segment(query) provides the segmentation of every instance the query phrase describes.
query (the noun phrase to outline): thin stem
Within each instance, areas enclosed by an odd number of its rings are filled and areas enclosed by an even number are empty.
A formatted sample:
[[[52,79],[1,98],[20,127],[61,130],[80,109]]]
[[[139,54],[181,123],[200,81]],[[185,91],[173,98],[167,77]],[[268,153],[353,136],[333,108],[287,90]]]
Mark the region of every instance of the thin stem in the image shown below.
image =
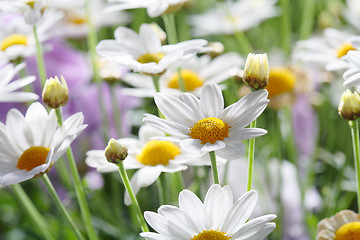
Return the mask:
[[[166,191],[167,187],[167,183],[165,173],[161,173],[161,174],[157,180],[157,182],[156,180],[159,195],[160,203],[160,205],[165,205],[168,201],[167,193]]]
[[[67,157],[70,168],[73,178],[75,185],[75,190],[77,198],[80,208],[82,216],[89,239],[93,240],[97,240],[98,238],[95,230],[91,220],[91,216],[87,202],[85,193],[80,177],[76,164],[71,148],[72,147],[69,147],[66,152]],[[62,126],[63,122],[62,113],[60,107],[55,110],[59,125],[60,126]]]
[[[36,47],[36,55],[38,72],[41,82],[41,86],[43,87],[47,78],[43,55],[41,47],[41,45],[38,38],[36,25],[33,26],[33,31],[35,39]]]
[[[153,79],[153,83],[156,93],[159,92],[160,92],[159,77],[160,76],[153,76],[152,79]]]
[[[238,31],[234,33],[234,35],[237,40],[239,44],[239,48],[243,54],[247,55],[249,53],[253,52],[253,49],[249,41],[246,36],[243,32]]]
[[[186,86],[183,78],[181,74],[181,69],[179,66],[177,69],[178,77],[178,81],[179,87],[182,92],[186,92]]]
[[[291,24],[289,6],[289,0],[281,0],[280,3],[282,8],[281,21],[281,25],[282,33],[281,31],[282,39],[282,45],[283,49],[287,54],[290,52],[291,42]]]
[[[15,184],[11,185],[13,192],[18,200],[24,207],[28,214],[31,218],[35,226],[38,227],[41,232],[45,238],[47,240],[55,240],[55,239],[51,234],[48,229],[47,223],[46,222],[42,216],[38,211],[31,201],[28,196],[23,189],[20,184]]]
[[[355,121],[349,121],[349,125],[351,130],[352,139],[354,156],[354,161],[356,173],[357,189],[357,198],[358,208],[358,212],[360,212],[360,178],[359,180],[360,174],[360,156],[359,133],[359,129],[357,120],[353,120]]]
[[[314,16],[314,5],[316,1],[310,0],[303,0],[304,4],[303,8],[302,19],[301,23],[302,23],[300,30],[300,39],[302,39],[303,40],[308,38],[311,33],[313,28]]]
[[[247,187],[247,191],[250,191],[252,188],[252,178],[253,172],[254,158],[255,142],[255,138],[251,138],[249,142],[248,162],[248,174]],[[255,128],[256,126],[256,119],[250,124],[250,128]]]
[[[149,232],[149,230],[146,223],[141,210],[139,206],[138,202],[130,184],[130,182],[127,174],[122,161],[120,161],[119,165],[118,163],[119,171],[120,175],[126,189],[126,190],[128,193],[132,203],[135,209],[138,220],[141,228],[143,232]]]
[[[85,240],[85,239],[80,232],[76,226],[73,220],[68,212],[62,203],[55,190],[50,180],[47,175],[48,174],[43,174],[42,177],[42,179],[48,190],[57,207],[60,212],[64,217],[67,221],[72,230],[78,239]]]
[[[214,183],[215,184],[220,184],[219,179],[217,166],[216,159],[216,155],[214,151],[213,151],[209,152],[209,153],[211,161],[211,166],[213,175]]]
[[[168,43],[170,44],[174,44],[178,43],[177,33],[176,28],[175,18],[174,14],[170,13],[172,14],[165,14],[162,16],[168,38]]]
[[[111,101],[112,106],[115,125],[118,137],[119,138],[123,137],[122,125],[121,110],[118,104],[117,98],[116,97],[115,86],[113,83],[110,87]]]

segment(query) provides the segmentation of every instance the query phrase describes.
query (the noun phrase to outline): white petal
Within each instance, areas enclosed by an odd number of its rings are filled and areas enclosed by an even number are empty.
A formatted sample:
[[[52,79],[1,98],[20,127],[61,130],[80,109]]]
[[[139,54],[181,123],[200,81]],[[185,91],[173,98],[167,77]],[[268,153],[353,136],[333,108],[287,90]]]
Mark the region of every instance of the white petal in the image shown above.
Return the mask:
[[[276,215],[272,214],[268,214],[270,215],[265,215],[251,220],[243,225],[239,230],[232,235],[233,238],[237,238],[246,239],[250,240],[251,239],[257,238],[258,231],[260,234],[262,229],[266,228],[266,224],[275,218],[276,218]]]
[[[200,232],[205,229],[204,220],[204,206],[202,202],[200,200],[195,194],[188,190],[184,190],[180,192],[179,197],[179,207],[193,220],[197,227],[197,231]]]
[[[246,150],[245,144],[241,142],[235,144],[227,143],[225,140],[226,146],[224,149],[217,150],[216,153],[219,157],[229,160],[240,159],[245,154]]]
[[[205,228],[208,229],[219,229],[223,222],[227,213],[228,212],[225,212],[223,201],[227,201],[227,199],[223,199],[228,196],[223,194],[222,188],[217,184],[215,184],[210,187],[205,197],[204,203],[205,215]]]
[[[204,144],[202,147],[200,152],[201,154],[206,153],[213,151],[215,151],[223,149],[227,146],[226,145],[223,141],[217,141],[213,144],[209,143]]]
[[[152,115],[145,115],[144,119],[143,117],[143,122],[148,125],[153,127],[161,131],[177,137],[183,138],[187,138],[188,137],[188,133],[190,133],[190,129],[178,123],[169,121],[164,119],[162,119]]]
[[[198,139],[197,139],[188,138],[181,141],[180,142],[180,147],[184,149],[188,152],[199,154],[201,154],[201,150],[203,146],[201,143],[202,142]]]
[[[268,132],[267,131],[263,129],[257,128],[238,128],[234,129],[230,129],[229,138],[229,140],[233,143],[239,142],[253,138],[264,135]]]
[[[200,98],[201,110],[203,114],[206,118],[211,117],[220,118],[221,115],[224,107],[224,102],[222,93],[220,87],[219,87],[215,84],[208,84],[206,85],[205,85],[201,93],[201,94]]]

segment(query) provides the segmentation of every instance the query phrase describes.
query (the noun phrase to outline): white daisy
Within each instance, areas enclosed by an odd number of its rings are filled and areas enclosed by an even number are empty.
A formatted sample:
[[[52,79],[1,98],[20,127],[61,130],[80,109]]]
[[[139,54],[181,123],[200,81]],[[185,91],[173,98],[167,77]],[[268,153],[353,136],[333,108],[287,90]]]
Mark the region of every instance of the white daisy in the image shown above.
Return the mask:
[[[61,36],[76,37],[85,37],[88,32],[86,20],[86,0],[79,0],[75,1],[71,0],[58,0],[56,1],[52,1],[49,3],[49,7],[60,10],[64,12],[64,18],[59,23],[56,27],[58,32]],[[120,25],[126,25],[130,20],[130,15],[124,11],[110,12],[104,13],[105,5],[104,1],[100,0],[92,0],[90,4],[91,23],[93,24],[96,29],[103,26]]]
[[[96,48],[98,54],[106,59],[114,61],[134,71],[150,74],[161,74],[171,65],[180,60],[185,59],[199,52],[207,51],[208,49],[203,47],[207,44],[207,41],[201,39],[185,41],[174,45],[169,45],[161,46],[161,41],[150,24],[141,24],[139,34],[128,28],[120,27],[115,30],[115,40],[106,40],[100,41]]]
[[[345,58],[344,58],[349,64],[349,68],[343,75],[343,77],[345,80],[343,84],[346,87],[355,87],[360,85],[360,51],[349,51]]]
[[[190,21],[191,25],[193,25],[192,34],[195,36],[211,35],[226,34],[232,34],[236,32],[242,32],[258,25],[263,21],[269,18],[279,15],[279,11],[277,7],[275,7],[277,0],[240,0],[238,1],[226,1],[218,4],[217,6],[202,14],[195,15],[191,16]]]
[[[246,240],[244,239],[259,240],[263,239],[275,229],[276,225],[272,220],[276,218],[276,214],[269,214],[247,221],[251,214],[256,204],[257,198],[257,193],[254,189],[245,194],[234,203],[232,192],[229,186],[221,187],[218,185],[212,185],[205,196],[204,204],[194,193],[188,190],[183,190],[179,195],[179,207],[168,205],[164,205],[159,208],[157,213],[146,211],[144,215],[147,222],[157,233],[149,232],[144,232],[139,235],[150,240],[201,240],[206,239],[229,240]]]
[[[32,55],[36,52],[35,38],[32,26],[25,23],[24,19],[19,15],[17,14],[0,12],[0,24],[2,24],[2,31],[0,31],[0,58],[8,61],[15,60],[19,58],[25,58]],[[37,26],[37,32],[39,43],[49,39],[55,34],[52,28],[56,22],[62,18],[61,12],[47,11]]]
[[[344,18],[358,30],[360,30],[360,1],[356,0],[346,0],[346,7],[343,14]]]
[[[293,54],[294,60],[317,65],[319,67],[324,68],[328,71],[340,70],[345,68],[349,65],[340,59],[347,54],[351,50],[356,50],[356,47],[352,45],[350,41],[353,36],[352,34],[332,28],[328,28],[323,31],[323,36],[319,37],[314,37],[307,40],[299,41],[296,46]]]
[[[0,68],[0,102],[24,102],[37,100],[39,97],[35,93],[15,91],[35,81],[35,76],[29,76],[12,81],[21,69],[25,67],[25,64],[20,64],[15,67],[11,64],[8,64]]]
[[[6,12],[10,12],[19,13],[24,17],[25,22],[31,25],[37,25],[40,20],[44,12],[48,5],[47,0],[31,0],[33,1],[25,0],[1,0],[0,3],[0,9]]]
[[[142,8],[146,8],[147,12],[150,17],[157,17],[165,13],[174,11],[175,10],[181,7],[184,3],[188,1],[189,0],[109,0],[109,2],[113,3],[113,5],[108,7],[107,11],[111,12],[128,9]]]
[[[187,91],[199,96],[203,86],[208,83],[220,83],[231,77],[240,67],[244,62],[242,58],[236,53],[226,53],[219,56],[212,60],[209,55],[204,55],[200,57],[194,56],[188,60],[181,63],[178,67],[181,67],[181,75],[186,87]],[[123,88],[122,90],[123,94],[141,97],[153,97],[156,91],[155,91],[151,77],[144,75],[133,73],[129,73],[122,78],[123,81],[137,88]],[[181,92],[179,88],[177,66],[168,69],[160,78],[159,84],[162,92],[168,92],[172,94],[179,95]]]
[[[168,141],[151,140],[152,137],[159,136],[164,136],[164,133],[158,131],[148,126],[141,126],[139,133],[139,139],[127,138],[122,138],[117,141],[128,148],[128,155],[123,162],[125,169],[139,169],[133,176],[130,181],[132,187],[135,194],[137,194],[140,188],[150,186],[155,182],[162,172],[167,172],[171,173],[185,170],[188,167],[185,165],[199,165],[210,164],[210,160],[205,156],[195,156],[186,152],[176,144]],[[86,162],[90,167],[94,167],[100,172],[115,172],[119,170],[117,165],[108,162],[105,157],[105,150],[92,150],[87,152]],[[125,194],[125,204],[130,205],[131,203],[128,193]]]
[[[61,155],[63,155],[74,139],[85,129],[86,125],[83,125],[83,116],[81,112],[73,115],[66,120],[61,127],[58,127],[57,118],[53,109],[48,115],[46,110],[40,103],[36,102],[29,106],[25,116],[24,116],[16,109],[12,109],[7,113],[6,124],[0,123],[0,184],[7,185],[18,183],[27,180],[47,171]]]
[[[148,113],[143,120],[147,124],[171,135],[173,137],[165,137],[161,139],[179,142],[180,146],[190,151],[201,153],[206,153],[214,151],[221,157],[228,160],[233,159],[237,159],[245,154],[245,145],[242,141],[266,134],[267,130],[256,128],[245,128],[263,112],[269,101],[267,98],[268,92],[265,90],[258,90],[251,93],[224,109],[224,101],[220,87],[213,83],[205,85],[201,93],[200,100],[190,93],[184,93],[178,98],[166,93],[157,93],[154,98],[157,106],[167,119],[161,119]]]

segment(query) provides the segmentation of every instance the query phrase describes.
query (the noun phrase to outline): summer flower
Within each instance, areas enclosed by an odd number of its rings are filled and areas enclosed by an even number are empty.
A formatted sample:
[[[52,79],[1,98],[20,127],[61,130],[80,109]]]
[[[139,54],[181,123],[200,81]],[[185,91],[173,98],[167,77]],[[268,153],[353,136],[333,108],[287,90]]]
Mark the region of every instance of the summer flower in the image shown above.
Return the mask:
[[[86,125],[83,125],[83,117],[82,113],[75,114],[65,120],[62,126],[58,127],[57,119],[54,110],[51,110],[49,114],[40,103],[37,102],[30,105],[24,117],[17,109],[12,109],[7,113],[6,124],[0,123],[0,185],[8,185],[18,183],[27,180],[47,171],[66,150],[77,136],[85,129]]]
[[[220,87],[213,83],[205,85],[200,96],[200,100],[191,93],[183,93],[177,98],[167,93],[157,93],[154,98],[157,106],[167,119],[161,119],[153,115],[147,114],[143,120],[147,124],[171,135],[171,137],[162,137],[162,141],[167,139],[171,141],[179,142],[180,146],[191,151],[199,153],[207,153],[213,151],[221,157],[229,160],[241,157],[245,152],[245,145],[242,141],[266,134],[267,130],[256,128],[245,128],[264,111],[268,102],[266,90],[258,90],[251,93],[224,109],[224,101]]]
[[[186,169],[188,164],[197,165],[205,165],[207,158],[187,153],[176,144],[168,141],[151,140],[152,137],[159,136],[164,136],[164,134],[148,126],[141,126],[139,133],[139,139],[129,138],[122,138],[117,141],[128,148],[128,155],[123,162],[125,169],[139,169],[133,176],[130,181],[132,187],[135,194],[140,190],[140,188],[149,186],[155,182],[162,172],[167,172],[171,173],[181,171]],[[119,170],[117,165],[108,162],[105,157],[105,150],[92,150],[87,152],[86,163],[91,167],[96,168],[98,172],[115,172]],[[130,206],[131,202],[127,193],[125,199],[125,203]]]
[[[254,189],[241,196],[234,204],[232,192],[229,186],[222,187],[218,185],[212,185],[205,196],[204,204],[194,193],[188,190],[183,190],[179,195],[179,207],[168,205],[164,205],[159,208],[157,213],[148,211],[144,213],[145,218],[148,223],[157,233],[149,232],[144,232],[140,234],[142,237],[153,240],[161,240],[184,239],[196,240],[205,239],[233,240],[250,239],[259,240],[263,239],[275,229],[276,225],[272,220],[277,216],[273,214],[269,214],[247,221],[251,214],[256,204],[257,198],[257,193]]]
[[[115,40],[104,40],[100,41],[96,48],[98,54],[108,60],[112,60],[119,64],[136,72],[140,72],[148,74],[162,74],[171,65],[180,60],[186,59],[199,52],[203,52],[208,50],[204,47],[207,43],[207,40],[198,39],[186,41],[173,45],[167,45],[161,46],[161,41],[156,34],[155,30],[151,26],[150,24],[141,24],[139,34],[131,29],[124,27],[120,27],[115,30]]]
[[[24,102],[36,100],[39,98],[35,93],[15,91],[35,81],[36,78],[33,76],[29,76],[12,81],[19,71],[25,67],[25,64],[20,64],[15,67],[11,64],[8,64],[0,68],[0,102]]]

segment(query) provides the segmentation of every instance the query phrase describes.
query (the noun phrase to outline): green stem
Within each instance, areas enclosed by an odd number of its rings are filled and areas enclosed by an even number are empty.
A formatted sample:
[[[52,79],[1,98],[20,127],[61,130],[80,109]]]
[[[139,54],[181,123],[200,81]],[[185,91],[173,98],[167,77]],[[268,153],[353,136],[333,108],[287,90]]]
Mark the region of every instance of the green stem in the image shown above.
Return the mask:
[[[161,174],[157,180],[158,181],[156,181],[159,194],[160,204],[161,205],[165,205],[168,201],[167,193],[166,191],[167,187],[167,183],[165,173],[161,173]]]
[[[33,31],[35,39],[36,47],[36,55],[38,72],[41,82],[41,83],[42,88],[45,84],[47,77],[44,61],[41,45],[38,38],[36,25],[33,26]]]
[[[301,22],[302,24],[300,28],[300,39],[305,40],[303,39],[307,39],[310,35],[312,31],[313,27],[314,17],[314,5],[316,1],[310,0],[306,0],[302,1],[304,2],[302,17],[302,21]]]
[[[252,178],[253,172],[254,158],[255,142],[255,138],[251,138],[249,142],[248,162],[248,172],[247,187],[247,191],[250,191],[252,188]],[[250,128],[255,128],[256,126],[256,119],[250,124]]]
[[[178,77],[178,81],[179,87],[181,91],[182,92],[186,92],[186,88],[184,80],[181,74],[181,69],[179,66],[177,69]]]
[[[349,125],[351,130],[352,139],[354,156],[354,161],[356,173],[357,189],[357,198],[358,208],[358,212],[360,212],[360,167],[360,154],[359,135],[359,128],[357,120],[353,120],[355,121],[349,121]]]
[[[87,0],[86,3],[86,22],[88,30],[88,33],[87,42],[90,55],[91,63],[93,72],[93,76],[94,82],[99,82],[100,80],[98,72],[98,70],[96,62],[96,56],[97,56],[95,48],[97,43],[97,37],[95,29],[93,24],[91,20],[91,0]]]
[[[216,155],[214,151],[213,151],[209,152],[209,153],[211,161],[211,166],[213,175],[214,183],[215,184],[220,184],[219,179],[217,166],[216,159]]]
[[[111,104],[112,104],[114,120],[117,133],[118,137],[119,138],[123,137],[122,125],[121,110],[118,104],[117,98],[116,97],[115,86],[113,83],[110,87],[111,95]]]
[[[62,203],[55,190],[50,180],[47,175],[48,174],[43,174],[42,177],[42,179],[48,190],[57,207],[60,212],[64,217],[67,221],[72,230],[78,239],[85,240],[85,239],[80,232],[76,226],[73,220],[68,212]]]
[[[159,77],[160,76],[153,76],[152,78],[154,87],[156,92],[156,93],[160,92]]]
[[[291,44],[291,25],[289,4],[289,0],[281,0],[280,3],[282,8],[281,21],[281,25],[282,33],[281,31],[282,39],[282,45],[283,49],[287,54],[290,52]]]
[[[177,33],[176,30],[175,15],[172,13],[168,14],[165,14],[162,16],[168,38],[168,43],[170,44],[174,44],[178,43]]]
[[[71,148],[72,147],[69,147],[66,152],[67,157],[68,161],[75,185],[75,190],[77,198],[80,208],[82,216],[89,239],[93,240],[97,240],[98,238],[95,230],[91,220],[91,216],[87,202],[85,193],[81,180],[76,164]],[[59,126],[62,126],[63,122],[62,113],[60,107],[55,110],[58,120]]]
[[[234,33],[234,35],[238,42],[239,46],[239,51],[240,49],[242,53],[246,55],[253,52],[253,49],[249,41],[246,36],[243,32],[238,31]]]
[[[24,207],[28,214],[31,218],[35,226],[39,228],[46,240],[55,240],[55,239],[51,234],[48,229],[49,229],[46,222],[42,216],[38,211],[29,198],[23,189],[20,184],[14,184],[12,185],[11,185],[13,192],[18,200]]]
[[[135,208],[136,213],[137,215],[138,221],[143,232],[149,232],[149,230],[146,223],[141,210],[139,206],[138,202],[130,184],[130,182],[127,174],[122,161],[120,161],[119,165],[118,163],[119,171],[120,175],[126,189],[126,190],[128,193],[132,203]]]

